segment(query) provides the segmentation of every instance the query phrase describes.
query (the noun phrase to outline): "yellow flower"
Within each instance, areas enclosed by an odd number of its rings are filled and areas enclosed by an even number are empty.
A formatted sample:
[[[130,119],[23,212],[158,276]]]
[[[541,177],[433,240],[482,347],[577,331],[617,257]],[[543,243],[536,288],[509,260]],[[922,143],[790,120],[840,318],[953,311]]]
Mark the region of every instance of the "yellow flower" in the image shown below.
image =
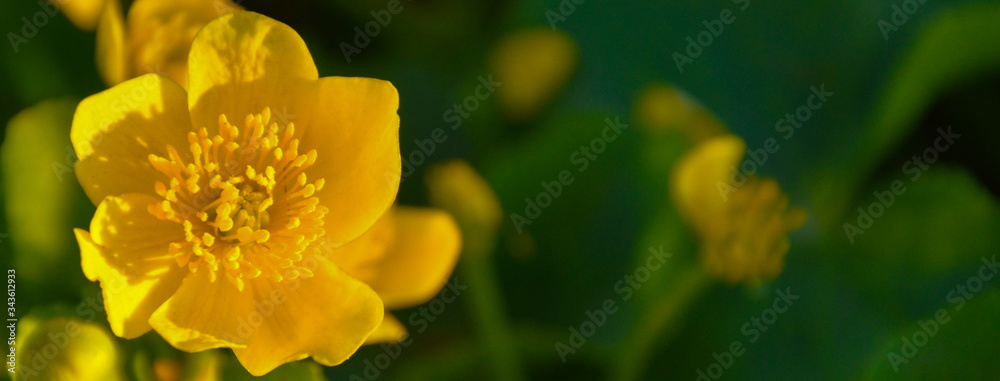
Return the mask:
[[[799,208],[788,209],[788,199],[774,179],[760,179],[750,176],[742,184],[731,181],[747,147],[741,138],[730,135],[722,135],[703,142],[684,155],[677,163],[672,174],[671,187],[674,202],[701,242],[701,259],[711,273],[732,283],[743,282],[752,284],[777,277],[782,270],[784,257],[789,248],[788,234],[801,226],[807,218],[806,212]]]
[[[15,380],[77,381],[110,381],[125,380],[122,359],[113,337],[100,325],[74,318],[58,316],[49,318],[34,315],[30,315],[21,319],[18,325],[18,338],[16,352],[17,363]]]
[[[119,0],[107,0],[107,5],[103,7],[97,31],[97,54],[98,68],[102,77],[109,86],[148,72],[162,73],[187,88],[187,71],[188,52],[197,32],[207,23],[217,17],[242,9],[228,0],[137,0],[130,6],[126,25]],[[93,0],[70,0],[72,2]]]
[[[174,347],[190,353],[220,347],[232,348],[241,363],[254,375],[264,374],[284,363],[310,357],[329,367],[347,359],[383,321],[383,302],[371,287],[346,273],[319,248],[322,241],[339,248],[360,236],[377,222],[394,201],[399,183],[386,181],[383,174],[400,175],[398,93],[390,83],[370,78],[320,77],[303,40],[288,26],[256,13],[239,11],[218,18],[202,28],[192,44],[189,60],[189,91],[169,79],[149,73],[82,100],[75,114],[70,137],[79,158],[74,170],[89,199],[98,206],[89,231],[76,229],[85,276],[101,282],[109,322],[115,335],[131,339],[154,329]]]
[[[353,242],[331,251],[329,255],[343,270],[353,277],[369,285],[379,296],[387,309],[392,310],[415,306],[430,300],[443,288],[457,261],[461,247],[461,235],[455,222],[448,213],[433,208],[395,207],[388,212],[369,231]],[[406,331],[403,325],[391,315],[387,314],[381,325],[367,340],[367,344],[401,341],[405,338]]]
[[[553,31],[545,28],[520,31],[504,38],[496,49],[492,56],[492,65],[499,81],[498,95],[500,103],[509,117],[516,120],[530,119],[536,115],[565,85],[572,75],[577,59],[578,49],[573,40],[563,32]]]

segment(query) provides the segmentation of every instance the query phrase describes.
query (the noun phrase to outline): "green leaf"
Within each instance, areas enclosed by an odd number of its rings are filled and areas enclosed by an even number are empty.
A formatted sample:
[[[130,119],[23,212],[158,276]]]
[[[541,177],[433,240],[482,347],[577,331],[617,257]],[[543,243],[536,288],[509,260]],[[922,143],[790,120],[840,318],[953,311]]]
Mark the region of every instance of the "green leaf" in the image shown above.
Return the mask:
[[[49,100],[23,111],[10,120],[0,156],[3,180],[3,195],[7,210],[8,232],[14,254],[14,263],[21,289],[52,299],[50,292],[69,297],[76,297],[80,286],[87,283],[80,270],[78,249],[72,230],[73,226],[86,226],[86,219],[81,219],[74,211],[92,208],[78,184],[72,168],[76,158],[69,137],[70,124],[77,103],[72,100]],[[22,298],[22,302],[38,298]],[[60,282],[51,282],[56,277]]]
[[[971,292],[972,299],[966,299],[958,294],[950,294],[944,305],[934,313],[896,330],[872,359],[870,371],[865,379],[872,380],[983,380],[995,378],[995,367],[996,355],[1000,350],[1000,341],[996,340],[1000,330],[995,319],[1000,313],[1000,292],[985,290],[981,296]]]
[[[935,98],[948,89],[988,74],[1000,65],[1000,44],[996,44],[996,36],[1000,35],[1000,4],[972,4],[942,12],[922,29],[904,55],[887,81],[866,125],[853,140],[859,143],[848,152],[844,152],[843,157],[822,181],[814,182],[818,200],[817,204],[821,222],[835,226],[835,221],[848,207],[854,193],[891,150],[915,127]]]
[[[863,233],[853,236],[855,249],[850,251],[852,267],[857,269],[867,289],[883,289],[887,287],[900,292],[900,287],[923,287],[958,269],[978,263],[980,257],[1000,253],[1000,238],[996,234],[1000,229],[1000,209],[992,197],[966,170],[937,164],[912,182],[909,176],[900,175],[899,181],[906,188],[902,194],[890,196],[891,182],[876,187],[885,203],[872,194],[860,198],[857,205],[873,218],[867,230],[858,219],[866,220],[857,208],[846,217],[844,223],[863,229]],[[845,232],[840,237],[845,243],[850,240]]]
[[[511,306],[511,315],[542,316],[548,321],[577,320],[577,309],[613,294],[613,284],[622,274],[617,270],[630,267],[630,254],[640,220],[629,217],[637,213],[639,206],[636,187],[631,186],[635,165],[636,130],[630,126],[616,135],[608,129],[608,141],[601,137],[609,118],[629,124],[628,118],[595,111],[561,113],[541,125],[514,145],[504,148],[482,165],[482,174],[495,189],[504,211],[505,227],[509,232],[508,239],[531,237],[536,253],[521,271],[536,279],[548,277],[552,268],[560,268],[560,276],[553,286],[540,289],[531,283],[504,283],[505,293],[524,293],[520,303]],[[594,274],[596,267],[608,270]]]

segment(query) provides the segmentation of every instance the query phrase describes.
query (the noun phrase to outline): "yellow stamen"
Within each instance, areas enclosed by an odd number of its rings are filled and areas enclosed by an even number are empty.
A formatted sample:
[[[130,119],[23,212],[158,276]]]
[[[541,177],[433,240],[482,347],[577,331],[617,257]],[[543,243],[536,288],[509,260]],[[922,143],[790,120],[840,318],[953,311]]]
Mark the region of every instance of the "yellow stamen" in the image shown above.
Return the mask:
[[[309,183],[306,170],[317,161],[315,149],[300,155],[292,123],[283,128],[270,121],[270,110],[266,108],[259,114],[246,116],[243,131],[229,123],[225,115],[219,116],[219,134],[210,137],[206,128],[187,134],[190,154],[183,156],[172,146],[166,146],[166,157],[150,155],[149,160],[153,167],[168,178],[167,182],[156,182],[153,189],[164,201],[149,206],[148,211],[158,218],[182,224],[185,235],[184,241],[171,243],[168,251],[181,267],[186,267],[192,272],[207,270],[212,280],[223,276],[242,291],[246,280],[264,275],[275,281],[311,276],[312,272],[299,265],[307,249],[323,235],[323,218],[328,211],[314,195],[326,183],[322,178]]]

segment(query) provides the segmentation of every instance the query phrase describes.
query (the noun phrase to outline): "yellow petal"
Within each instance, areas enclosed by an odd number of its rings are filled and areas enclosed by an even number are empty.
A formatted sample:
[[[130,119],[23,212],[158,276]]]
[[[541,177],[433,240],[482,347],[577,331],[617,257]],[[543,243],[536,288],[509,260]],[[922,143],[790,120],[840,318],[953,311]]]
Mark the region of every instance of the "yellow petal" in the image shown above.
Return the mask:
[[[127,79],[132,75],[128,63],[126,44],[126,31],[120,1],[109,1],[102,12],[97,31],[96,51],[97,66],[103,80],[110,86],[117,84]]]
[[[316,164],[307,171],[310,178],[325,178],[325,187],[316,192],[321,204],[329,209],[325,226],[327,239],[338,246],[354,239],[370,228],[392,204],[397,192],[400,175],[399,118],[396,113],[399,101],[397,91],[390,82],[366,78],[325,77],[318,81],[311,112],[295,117],[296,128],[304,128],[301,152],[316,149],[318,153]]]
[[[731,135],[721,135],[699,144],[679,159],[672,174],[671,185],[672,195],[677,206],[687,217],[697,221],[697,225],[713,223],[700,217],[722,215],[725,205],[728,186],[733,186],[730,181],[731,168],[738,165],[744,154],[746,145],[741,138]]]
[[[150,325],[168,342],[176,348],[188,352],[194,352],[223,347],[236,348],[246,346],[252,336],[255,326],[260,324],[261,313],[254,310],[255,290],[247,287],[241,292],[232,283],[222,279],[211,280],[208,271],[200,269],[196,273],[188,275],[175,293],[153,313],[149,320]]]
[[[85,31],[90,31],[94,29],[98,22],[98,18],[107,0],[47,0],[51,5],[47,4],[46,7],[56,7],[65,14],[68,19],[78,28]]]
[[[383,321],[383,306],[377,295],[367,285],[350,277],[330,261],[320,257],[315,263],[314,277],[276,283],[261,277],[248,282],[248,287],[258,305],[265,305],[269,302],[274,305],[272,313],[265,307],[258,307],[263,319],[254,332],[250,343],[244,348],[233,349],[237,357],[250,374],[257,376],[265,374],[282,364],[312,356],[318,363],[328,366],[338,365],[348,358],[364,343],[366,339]]]
[[[458,227],[453,219],[448,213],[438,210],[426,208],[398,207],[394,215],[395,233],[393,243],[379,262],[376,277],[369,284],[379,295],[388,309],[396,309],[414,306],[430,300],[442,289],[452,272],[457,261],[461,246],[461,237]]]
[[[387,251],[393,243],[396,232],[396,222],[394,218],[397,208],[390,208],[376,224],[360,237],[343,246],[338,247],[327,240],[323,242],[329,249],[327,255],[336,265],[352,277],[370,285],[377,276],[381,260]]]
[[[365,345],[384,343],[394,343],[405,340],[407,336],[407,332],[402,323],[391,314],[386,313],[382,322],[378,327],[365,341]]]
[[[74,230],[81,249],[81,266],[88,279],[100,282],[110,325],[116,335],[127,338],[138,337],[151,329],[147,318],[176,291],[186,273],[168,254],[168,242],[183,239],[183,231],[178,224],[157,219],[147,212],[146,206],[156,201],[156,197],[134,193],[116,197],[108,197],[99,205],[91,224],[91,233],[78,229]]]
[[[260,113],[266,106],[276,111],[296,110],[294,102],[303,97],[298,92],[318,77],[317,69],[304,43],[297,33],[285,24],[253,12],[237,11],[220,17],[208,23],[197,35],[192,43],[188,63],[188,83],[189,94],[188,103],[194,127],[217,128],[219,115],[224,114],[232,121],[240,121],[248,115]]]
[[[136,192],[153,194],[155,181],[163,177],[149,165],[148,155],[166,156],[166,145],[170,144],[176,147],[188,147],[186,133],[191,130],[186,105],[186,95],[183,89],[171,80],[151,74],[126,81],[112,88],[84,99],[77,108],[72,124],[71,139],[79,160],[75,166],[76,175],[85,192],[96,206],[105,196]],[[187,150],[179,149],[183,156]]]
[[[172,1],[154,0],[137,0],[129,7],[128,22],[130,40],[129,45],[134,73],[149,72],[163,73],[183,86],[187,87],[187,74],[188,54],[192,43],[198,31],[212,20],[222,15],[236,11],[239,7],[227,0],[176,0]]]

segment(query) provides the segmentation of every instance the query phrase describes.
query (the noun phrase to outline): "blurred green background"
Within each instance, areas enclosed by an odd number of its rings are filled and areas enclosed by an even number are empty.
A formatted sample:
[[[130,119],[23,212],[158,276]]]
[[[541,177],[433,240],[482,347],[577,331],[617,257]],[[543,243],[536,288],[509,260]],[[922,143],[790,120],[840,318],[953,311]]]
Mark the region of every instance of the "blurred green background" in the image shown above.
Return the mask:
[[[434,163],[460,157],[472,163],[496,189],[506,218],[491,262],[524,375],[531,379],[607,379],[619,376],[619,363],[628,362],[639,380],[696,379],[736,340],[747,349],[722,374],[721,379],[994,379],[994,359],[1000,348],[1000,301],[994,279],[957,311],[952,291],[978,273],[982,260],[1000,254],[1000,134],[1000,1],[926,1],[885,37],[878,23],[888,21],[904,1],[749,1],[745,10],[731,0],[688,2],[642,1],[403,1],[403,10],[348,63],[341,50],[386,2],[319,0],[277,2],[248,0],[239,5],[289,24],[304,37],[322,76],[363,76],[390,80],[400,92],[400,139],[404,159],[438,128],[446,128],[448,138],[401,183],[400,204],[427,205],[422,173]],[[761,168],[762,175],[777,179],[794,204],[809,210],[810,222],[792,235],[784,273],[772,283],[754,287],[713,284],[682,305],[668,328],[648,332],[649,345],[636,352],[625,338],[642,328],[645,314],[670,301],[685,269],[669,264],[630,300],[621,302],[614,285],[645,259],[650,245],[689,259],[697,257],[697,243],[671,206],[666,182],[671,164],[684,147],[673,138],[650,138],[641,128],[629,128],[534,221],[519,235],[510,218],[563,169],[574,169],[568,155],[600,134],[607,117],[638,127],[632,108],[641,90],[654,83],[671,83],[689,93],[753,149],[778,136],[774,124],[805,103],[814,85],[835,93]],[[9,45],[0,46],[0,119],[16,125],[15,114],[46,100],[58,100],[35,113],[65,125],[64,133],[3,134],[0,243],[4,268],[18,269],[18,314],[55,303],[73,307],[100,291],[82,276],[72,227],[87,227],[94,210],[71,174],[57,175],[67,156],[69,123],[74,103],[105,88],[94,64],[94,33],[79,30],[57,15],[15,54]],[[490,58],[502,38],[525,28],[550,28],[546,12],[558,10],[572,3],[574,10],[554,26],[573,40],[579,53],[569,81],[533,118],[515,119],[504,115],[492,96],[454,131],[442,115],[474,92],[480,78],[495,72]],[[413,342],[377,376],[381,379],[490,379],[494,374],[467,298],[459,298],[420,334],[411,330]],[[564,364],[555,348],[609,297],[621,308]],[[858,207],[867,207],[896,180],[904,180],[908,190],[852,244],[844,233],[843,223],[856,223]],[[962,138],[914,182],[900,170],[904,163],[931,145],[939,129],[951,126]],[[679,73],[673,58],[724,9],[734,10],[735,20]],[[776,290],[789,289],[801,297],[751,344],[743,325],[772,306]],[[941,308],[952,318],[895,372],[890,358]],[[330,380],[364,378],[365,367],[385,350],[364,346],[346,364],[323,370]],[[17,0],[0,4],[0,32],[18,32],[24,16],[38,11],[37,1]],[[134,344],[119,340],[131,353],[169,351],[146,336]]]

